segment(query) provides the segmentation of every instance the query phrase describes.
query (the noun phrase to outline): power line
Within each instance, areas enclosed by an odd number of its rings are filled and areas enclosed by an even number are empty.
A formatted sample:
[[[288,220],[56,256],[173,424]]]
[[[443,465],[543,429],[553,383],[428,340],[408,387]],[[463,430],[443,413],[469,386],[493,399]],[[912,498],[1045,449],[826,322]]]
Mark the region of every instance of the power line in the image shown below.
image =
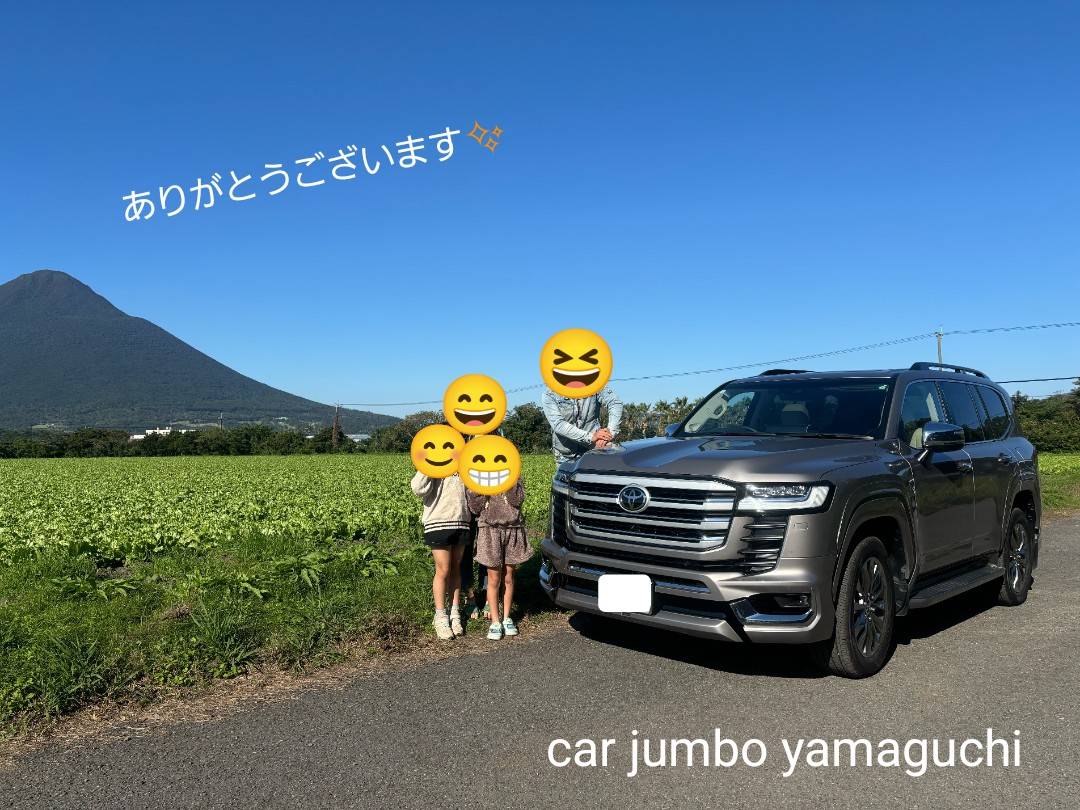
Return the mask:
[[[838,356],[910,343],[937,337],[938,341],[942,336],[983,334],[1076,327],[1080,326],[1079,321],[1017,326],[945,331],[941,330],[858,346],[792,357],[746,363],[724,367],[636,376],[612,378],[611,382],[639,381],[717,373],[724,371],[733,371],[760,366],[768,367],[809,360]],[[341,403],[346,407],[396,407],[443,404],[441,399],[422,401],[363,403]],[[508,395],[543,388],[543,382],[505,390]],[[1044,380],[1020,380],[1004,382],[1035,382]],[[1073,379],[1071,376],[1053,379]]]
[[[1080,375],[1072,375],[1064,377],[1038,378],[1021,380],[1015,380],[995,381],[999,384],[1033,383],[1034,382],[1061,381],[1075,380],[1080,379]]]

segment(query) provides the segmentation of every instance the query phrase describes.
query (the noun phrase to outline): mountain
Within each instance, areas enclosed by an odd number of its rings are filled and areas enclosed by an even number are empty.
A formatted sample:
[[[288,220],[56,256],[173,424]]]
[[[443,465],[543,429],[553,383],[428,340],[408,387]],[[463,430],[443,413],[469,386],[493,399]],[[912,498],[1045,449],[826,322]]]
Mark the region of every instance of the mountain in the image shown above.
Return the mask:
[[[133,430],[166,425],[216,424],[222,414],[227,425],[257,422],[303,428],[331,424],[334,408],[278,390],[234,371],[148,321],[125,314],[81,282],[65,273],[41,269],[0,285],[0,428],[23,429],[40,424],[67,429],[82,427],[112,427]],[[395,417],[342,408],[341,421],[345,432],[367,432],[398,421]]]

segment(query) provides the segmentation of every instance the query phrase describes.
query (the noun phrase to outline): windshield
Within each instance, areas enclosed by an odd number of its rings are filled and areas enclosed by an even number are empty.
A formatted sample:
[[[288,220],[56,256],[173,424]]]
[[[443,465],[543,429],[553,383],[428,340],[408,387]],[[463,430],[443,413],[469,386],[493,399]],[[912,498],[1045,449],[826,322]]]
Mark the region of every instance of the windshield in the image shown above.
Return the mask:
[[[858,379],[809,379],[755,380],[732,383],[711,394],[687,419],[680,432],[684,435],[747,435],[751,434],[882,438],[887,417],[886,411],[891,383],[889,378],[862,378]]]

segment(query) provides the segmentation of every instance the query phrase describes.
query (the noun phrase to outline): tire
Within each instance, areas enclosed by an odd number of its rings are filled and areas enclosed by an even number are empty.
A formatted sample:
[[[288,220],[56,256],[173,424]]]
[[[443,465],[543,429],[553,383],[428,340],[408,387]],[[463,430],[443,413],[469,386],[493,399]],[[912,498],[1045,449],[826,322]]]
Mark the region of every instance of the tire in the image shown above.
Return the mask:
[[[883,667],[893,649],[895,618],[894,590],[886,550],[881,540],[875,537],[866,537],[860,541],[848,559],[840,585],[836,607],[835,629],[831,644],[825,643],[823,651],[827,668],[834,674],[848,678],[861,678],[873,675]]]
[[[1032,566],[1035,551],[1034,544],[1034,532],[1029,519],[1025,512],[1018,508],[1014,508],[1011,513],[1002,551],[1001,562],[1005,572],[997,600],[1002,604],[1012,606],[1019,605],[1026,601],[1033,581]]]

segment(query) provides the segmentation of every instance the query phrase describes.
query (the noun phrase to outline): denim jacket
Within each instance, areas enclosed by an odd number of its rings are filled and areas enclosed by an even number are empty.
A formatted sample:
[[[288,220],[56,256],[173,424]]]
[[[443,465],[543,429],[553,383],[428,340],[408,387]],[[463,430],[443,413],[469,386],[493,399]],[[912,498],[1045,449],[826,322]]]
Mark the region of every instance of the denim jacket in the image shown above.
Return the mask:
[[[561,462],[577,458],[594,447],[592,439],[593,433],[600,428],[600,408],[605,405],[608,410],[608,430],[614,435],[618,432],[622,411],[622,403],[612,390],[605,388],[595,395],[582,398],[572,398],[561,396],[545,389],[541,402],[542,409],[552,429],[552,448],[557,461]]]

